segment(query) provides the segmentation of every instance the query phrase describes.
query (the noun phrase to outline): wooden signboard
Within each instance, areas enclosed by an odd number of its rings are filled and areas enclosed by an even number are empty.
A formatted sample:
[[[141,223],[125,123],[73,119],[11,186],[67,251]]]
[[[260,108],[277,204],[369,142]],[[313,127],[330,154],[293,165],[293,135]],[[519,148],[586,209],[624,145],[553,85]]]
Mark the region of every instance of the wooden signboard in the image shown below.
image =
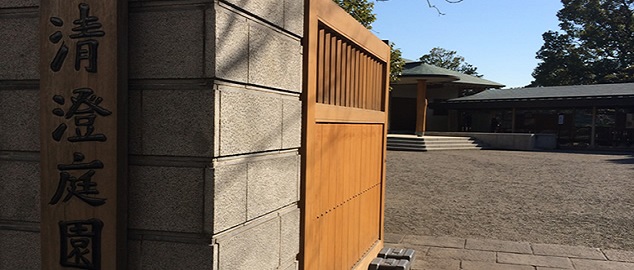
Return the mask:
[[[41,196],[41,243],[42,269],[92,269],[125,269],[126,218],[126,174],[127,160],[126,143],[127,63],[125,59],[127,51],[127,0],[42,0],[40,7],[40,78]]]

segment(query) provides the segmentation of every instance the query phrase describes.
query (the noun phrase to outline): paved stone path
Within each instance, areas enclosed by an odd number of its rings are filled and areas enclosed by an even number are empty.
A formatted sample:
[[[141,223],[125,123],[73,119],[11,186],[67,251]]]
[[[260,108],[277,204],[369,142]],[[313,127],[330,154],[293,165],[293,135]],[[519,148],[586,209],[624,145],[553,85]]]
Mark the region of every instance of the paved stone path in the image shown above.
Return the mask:
[[[565,269],[588,270],[634,270],[634,252],[621,250],[603,249],[579,246],[572,246],[505,241],[486,239],[470,239],[450,237],[440,237],[413,235],[404,235],[387,233],[385,239],[386,247],[411,248],[416,250],[416,256],[412,265],[412,270],[546,270]]]

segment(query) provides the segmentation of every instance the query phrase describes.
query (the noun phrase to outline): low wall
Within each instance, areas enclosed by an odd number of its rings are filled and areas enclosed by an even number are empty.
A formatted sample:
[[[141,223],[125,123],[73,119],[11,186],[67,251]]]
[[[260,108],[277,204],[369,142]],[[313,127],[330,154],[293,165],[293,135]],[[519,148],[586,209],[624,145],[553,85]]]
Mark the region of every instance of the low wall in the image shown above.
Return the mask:
[[[520,150],[548,150],[556,148],[556,134],[541,134],[519,133],[488,133],[466,132],[426,132],[425,135],[432,136],[447,136],[468,137],[472,137],[474,138],[488,147],[497,149]]]

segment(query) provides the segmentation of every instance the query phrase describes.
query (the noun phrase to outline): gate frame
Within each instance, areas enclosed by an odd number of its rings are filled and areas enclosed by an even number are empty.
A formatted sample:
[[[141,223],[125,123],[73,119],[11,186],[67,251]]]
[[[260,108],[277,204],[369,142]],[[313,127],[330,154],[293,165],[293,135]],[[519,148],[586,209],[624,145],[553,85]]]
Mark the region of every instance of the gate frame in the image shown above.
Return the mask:
[[[307,196],[307,177],[315,171],[315,158],[308,154],[315,151],[311,144],[315,139],[314,129],[318,121],[322,121],[342,123],[379,123],[377,119],[381,119],[383,126],[383,136],[381,162],[381,186],[379,208],[379,228],[378,239],[374,246],[360,258],[353,269],[367,269],[374,257],[384,246],[384,226],[386,159],[386,145],[388,125],[390,46],[376,37],[366,28],[355,20],[335,3],[331,0],[304,0],[304,37],[302,41],[303,49],[303,82],[301,98],[302,102],[302,146],[300,150],[301,160],[300,208],[302,212],[300,223],[300,252],[298,257],[301,269],[305,269],[308,258],[306,253],[307,243],[307,232],[306,228],[307,214],[310,200]],[[345,107],[335,113],[325,114],[316,114],[316,108],[327,106],[335,110],[332,105],[318,104],[316,94],[317,82],[315,68],[317,64],[318,28],[320,22],[354,43],[385,63],[382,103],[383,111],[376,111]],[[338,22],[333,26],[332,21]]]

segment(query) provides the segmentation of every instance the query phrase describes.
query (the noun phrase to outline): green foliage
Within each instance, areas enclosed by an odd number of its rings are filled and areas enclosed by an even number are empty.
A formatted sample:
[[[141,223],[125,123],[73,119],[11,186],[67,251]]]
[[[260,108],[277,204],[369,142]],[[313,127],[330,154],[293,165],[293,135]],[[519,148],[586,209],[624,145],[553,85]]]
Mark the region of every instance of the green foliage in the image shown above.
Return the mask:
[[[457,55],[457,52],[438,47],[434,47],[436,48],[431,49],[429,53],[422,56],[418,59],[423,63],[432,65],[448,69],[453,70],[466,74],[478,77],[483,77],[477,71],[477,67],[474,66],[466,62],[464,57]]]
[[[373,12],[374,3],[367,0],[333,0],[349,14],[367,28],[371,30],[371,24],[376,20],[376,16]]]
[[[402,57],[402,54],[400,50],[401,49],[395,48],[395,43],[391,42],[390,43],[391,52],[390,57],[390,82],[392,83],[398,81],[404,65],[405,65],[405,61]]]
[[[543,34],[544,44],[535,57],[541,61],[533,72],[534,79],[530,86],[569,85],[626,82],[634,82],[634,0],[562,0],[563,7],[557,14],[560,21],[561,32],[549,31]]]

